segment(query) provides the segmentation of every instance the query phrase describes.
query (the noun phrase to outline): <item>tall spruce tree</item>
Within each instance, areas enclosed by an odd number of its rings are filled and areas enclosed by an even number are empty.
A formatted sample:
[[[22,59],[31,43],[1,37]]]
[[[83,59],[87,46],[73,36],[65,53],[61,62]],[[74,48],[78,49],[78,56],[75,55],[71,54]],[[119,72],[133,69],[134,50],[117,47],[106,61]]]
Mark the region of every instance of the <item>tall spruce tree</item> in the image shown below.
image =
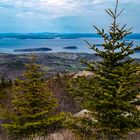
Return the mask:
[[[121,27],[117,22],[118,17],[120,16],[123,11],[118,12],[118,0],[116,2],[116,6],[115,10],[108,9],[106,11],[113,21],[107,34],[104,29],[99,29],[95,26],[94,26],[100,36],[104,39],[104,43],[102,45],[104,49],[101,50],[95,46],[97,45],[92,45],[86,41],[90,48],[96,52],[96,54],[102,58],[102,61],[98,62],[89,62],[84,60],[83,63],[87,65],[89,70],[95,74],[92,78],[80,78],[74,79],[69,82],[69,86],[70,92],[74,95],[76,99],[80,100],[82,106],[90,111],[92,116],[94,119],[87,120],[86,125],[88,125],[91,131],[93,129],[103,133],[106,137],[121,137],[127,134],[131,131],[136,130],[140,127],[140,110],[138,110],[139,101],[140,89],[139,83],[140,83],[139,76],[140,66],[134,62],[134,60],[129,56],[134,53],[134,48],[132,48],[133,41],[129,43],[125,41],[125,37],[131,33],[131,29],[127,30],[125,25]]]
[[[7,131],[7,132],[15,138],[18,139],[25,137],[33,137],[36,135],[46,135],[50,132],[61,127],[61,122],[63,119],[63,113],[56,114],[55,111],[56,106],[57,108],[57,101],[50,90],[49,89],[47,85],[47,83],[43,78],[42,80],[43,72],[41,72],[40,67],[39,65],[35,63],[34,56],[31,61],[31,63],[27,64],[27,69],[24,73],[23,75],[23,79],[17,79],[13,88],[13,89],[12,110],[8,119],[10,121],[5,121],[7,122],[3,124],[3,126]]]
[[[7,110],[11,109],[10,108],[10,103],[9,105],[10,101],[11,93],[12,83],[10,79],[5,75],[1,74],[3,75],[0,75],[0,132],[1,136],[3,134],[2,123],[3,123],[5,114],[7,114]]]
[[[12,84],[11,80],[6,76],[2,74],[0,77],[0,120],[2,120],[4,113],[9,106],[8,101],[9,103],[11,93],[9,92],[11,92]]]

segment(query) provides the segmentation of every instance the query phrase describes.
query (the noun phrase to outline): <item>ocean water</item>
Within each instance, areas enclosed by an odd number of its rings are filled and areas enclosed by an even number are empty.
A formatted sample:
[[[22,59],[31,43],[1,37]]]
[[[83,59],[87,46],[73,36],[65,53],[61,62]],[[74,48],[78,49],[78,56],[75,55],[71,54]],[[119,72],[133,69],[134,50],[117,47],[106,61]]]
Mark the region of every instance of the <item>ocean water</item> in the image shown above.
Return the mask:
[[[94,37],[90,38],[88,37],[86,38],[82,37],[84,38],[70,39],[62,39],[58,38],[52,39],[22,39],[6,38],[0,39],[0,53],[9,53],[13,54],[22,53],[20,52],[16,52],[13,50],[18,49],[36,48],[43,48],[45,47],[50,48],[53,50],[44,53],[55,52],[66,52],[83,53],[96,53],[93,50],[89,49],[88,45],[87,44],[84,40],[87,40],[89,43],[94,44],[99,44],[103,43],[103,39],[98,37]],[[126,40],[129,42],[133,40],[134,41],[133,45],[136,46],[140,46],[140,40],[139,38],[133,39],[130,38]],[[140,58],[140,52],[136,52],[132,57],[136,58]],[[69,46],[77,46],[77,49],[64,49],[64,47],[68,47]],[[97,47],[102,50],[103,48],[100,46]],[[37,53],[36,51],[35,53]]]

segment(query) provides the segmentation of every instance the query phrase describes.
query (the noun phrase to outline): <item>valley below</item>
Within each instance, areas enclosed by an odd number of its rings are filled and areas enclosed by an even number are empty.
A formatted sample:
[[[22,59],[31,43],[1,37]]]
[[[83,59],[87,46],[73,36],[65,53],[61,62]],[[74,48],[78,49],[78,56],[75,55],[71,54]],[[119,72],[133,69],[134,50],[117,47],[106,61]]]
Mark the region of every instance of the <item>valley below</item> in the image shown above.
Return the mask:
[[[81,62],[81,60],[96,61],[101,61],[101,58],[95,54],[81,53],[73,53],[61,52],[57,52],[55,53],[38,53],[34,54],[36,58],[36,63],[40,64],[41,65],[41,69],[45,72],[46,77],[51,77],[59,73],[73,72],[76,73],[87,69],[85,65]],[[20,77],[25,69],[25,65],[29,63],[30,61],[31,56],[33,55],[32,53],[28,54],[11,54],[1,53],[0,56],[0,73],[7,76],[11,79],[16,79],[14,78]],[[135,59],[136,62],[140,63],[140,59]]]
[[[83,64],[81,62],[82,59],[90,61],[98,61],[102,59],[98,56],[94,54],[80,53],[69,53],[61,52],[59,53],[40,53],[34,54],[36,58],[36,62],[42,66],[42,69],[45,73],[46,77],[50,77],[55,75],[59,73],[72,72],[76,72],[81,71],[86,69],[86,66]],[[25,69],[25,65],[30,62],[30,59],[33,54],[7,54],[1,53],[0,56],[0,73],[4,74],[2,75],[7,75],[10,79],[14,79],[21,76],[21,75]]]

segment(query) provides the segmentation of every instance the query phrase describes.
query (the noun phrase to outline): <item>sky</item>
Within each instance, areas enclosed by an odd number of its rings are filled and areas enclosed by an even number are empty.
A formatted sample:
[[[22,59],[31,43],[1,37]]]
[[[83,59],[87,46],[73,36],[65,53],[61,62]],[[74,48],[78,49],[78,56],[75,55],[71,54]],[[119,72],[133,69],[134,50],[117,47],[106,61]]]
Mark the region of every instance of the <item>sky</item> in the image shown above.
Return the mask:
[[[115,0],[0,0],[0,32],[16,32],[20,33],[43,32],[49,32],[72,33],[94,33],[95,31],[92,25],[96,25],[100,28],[105,28],[107,31],[111,21],[111,18],[105,13],[105,9],[110,8],[115,8]],[[140,33],[140,0],[120,0],[119,5],[119,11],[123,8],[125,9],[118,22],[122,25],[126,23],[128,27],[133,27],[132,31],[136,33]]]

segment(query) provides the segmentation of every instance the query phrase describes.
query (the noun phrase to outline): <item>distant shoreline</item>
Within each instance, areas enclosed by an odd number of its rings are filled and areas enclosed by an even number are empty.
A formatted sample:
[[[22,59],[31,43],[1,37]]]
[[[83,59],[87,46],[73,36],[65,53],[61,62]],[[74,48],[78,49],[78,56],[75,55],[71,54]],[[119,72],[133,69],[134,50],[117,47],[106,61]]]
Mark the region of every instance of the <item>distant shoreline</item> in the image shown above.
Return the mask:
[[[102,37],[95,33],[51,33],[45,32],[43,33],[0,33],[0,39],[7,38],[23,39],[74,39],[88,37],[88,38],[91,37]],[[129,35],[125,38],[128,39],[140,39],[140,33],[134,33]]]

